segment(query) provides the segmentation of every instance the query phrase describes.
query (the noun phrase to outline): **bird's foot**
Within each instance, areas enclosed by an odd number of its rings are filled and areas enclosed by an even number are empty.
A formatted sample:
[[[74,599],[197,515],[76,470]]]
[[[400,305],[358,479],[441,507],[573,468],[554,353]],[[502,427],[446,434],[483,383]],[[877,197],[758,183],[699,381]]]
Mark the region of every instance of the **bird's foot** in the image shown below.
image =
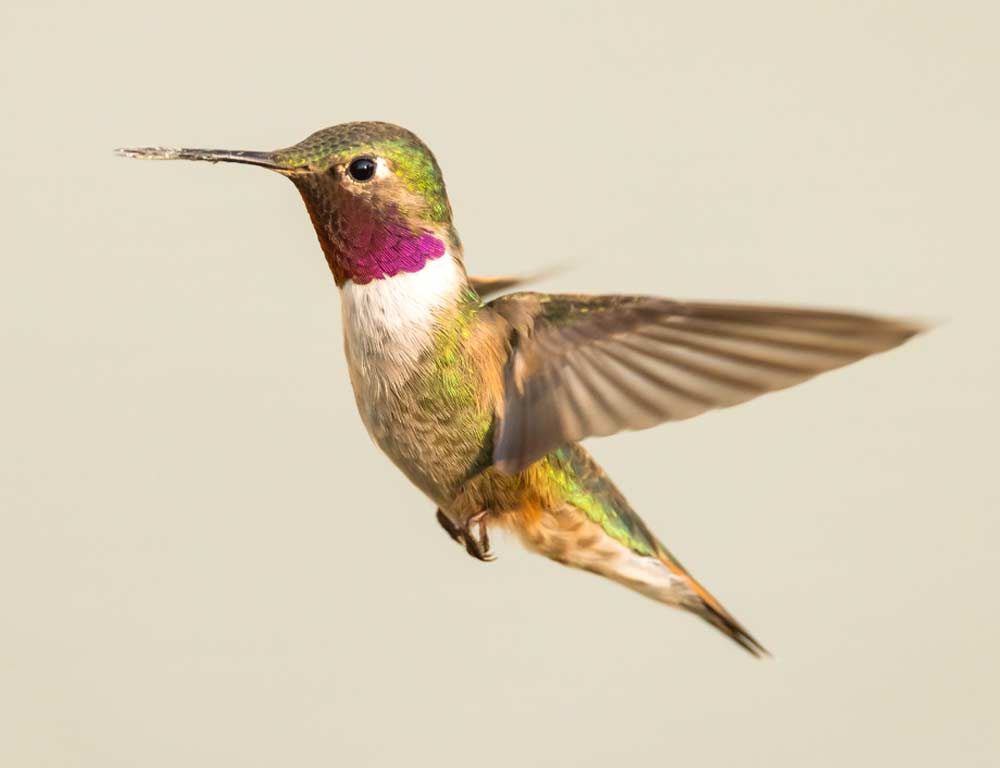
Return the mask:
[[[489,562],[496,559],[490,550],[490,544],[486,522],[488,512],[484,510],[471,518],[466,523],[464,533],[464,541],[468,554],[482,561]]]
[[[495,558],[490,549],[490,545],[487,527],[485,521],[487,514],[485,510],[473,516],[463,525],[456,524],[439,508],[436,513],[437,521],[453,540],[463,545],[468,553],[473,557],[484,562],[492,562]]]
[[[436,518],[439,524],[451,538],[452,540],[464,545],[463,537],[461,528],[450,520],[445,514],[442,509],[438,508],[436,514]]]

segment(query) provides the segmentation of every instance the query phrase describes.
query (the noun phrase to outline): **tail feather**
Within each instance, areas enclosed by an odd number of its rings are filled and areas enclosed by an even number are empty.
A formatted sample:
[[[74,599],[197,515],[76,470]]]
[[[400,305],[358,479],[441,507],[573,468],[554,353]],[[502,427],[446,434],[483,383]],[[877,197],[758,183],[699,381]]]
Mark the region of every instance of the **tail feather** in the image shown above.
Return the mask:
[[[756,657],[769,655],[762,645],[724,609],[718,601],[692,577],[656,538],[604,472],[581,446],[573,445],[554,453],[534,466],[542,468],[535,477],[540,486],[550,491],[537,502],[526,502],[497,520],[518,535],[527,548],[566,565],[599,574],[659,602],[685,609],[699,616]]]
[[[589,571],[613,580],[654,600],[690,611],[715,627],[755,657],[771,655],[758,641],[654,539],[656,552],[648,554],[637,552],[612,536],[575,506],[566,504],[557,509],[540,511],[531,516],[531,525],[524,525],[525,517],[508,519],[509,524],[517,520],[521,523],[511,525],[527,548],[565,565]]]
[[[700,608],[693,607],[689,609],[710,624],[718,629],[743,648],[756,657],[770,656],[769,652],[738,622],[727,612],[719,607],[704,602]]]
[[[720,602],[687,572],[681,565],[663,546],[659,545],[659,560],[675,575],[685,581],[691,593],[690,599],[681,605],[721,631],[746,650],[756,657],[770,656],[769,652],[722,606]]]

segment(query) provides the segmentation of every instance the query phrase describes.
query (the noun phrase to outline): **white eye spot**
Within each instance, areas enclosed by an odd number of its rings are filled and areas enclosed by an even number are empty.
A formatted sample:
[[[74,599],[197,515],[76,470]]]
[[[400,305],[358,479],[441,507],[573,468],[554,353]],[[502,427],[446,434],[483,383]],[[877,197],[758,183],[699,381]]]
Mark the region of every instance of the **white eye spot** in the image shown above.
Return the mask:
[[[375,178],[385,178],[391,175],[392,172],[388,165],[387,161],[383,157],[374,158],[376,163]]]

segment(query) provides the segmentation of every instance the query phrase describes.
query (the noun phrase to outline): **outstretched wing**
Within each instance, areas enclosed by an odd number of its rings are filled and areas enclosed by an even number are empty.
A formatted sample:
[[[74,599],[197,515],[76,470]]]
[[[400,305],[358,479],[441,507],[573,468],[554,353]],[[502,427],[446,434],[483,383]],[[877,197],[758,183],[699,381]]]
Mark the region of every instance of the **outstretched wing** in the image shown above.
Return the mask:
[[[782,307],[689,302],[638,296],[599,296],[517,293],[501,297],[489,305],[510,324],[511,353],[504,372],[504,399],[494,439],[493,461],[501,472],[516,473],[560,446],[591,436],[609,435],[622,430],[647,428],[662,422],[689,418],[710,409],[731,406],[896,346],[922,330],[918,323],[850,313]]]

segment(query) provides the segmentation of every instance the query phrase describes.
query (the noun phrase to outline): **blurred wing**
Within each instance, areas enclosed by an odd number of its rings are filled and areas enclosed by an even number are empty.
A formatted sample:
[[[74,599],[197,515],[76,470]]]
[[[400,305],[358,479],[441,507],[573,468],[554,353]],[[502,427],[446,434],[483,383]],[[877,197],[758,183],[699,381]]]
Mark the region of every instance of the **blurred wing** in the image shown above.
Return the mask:
[[[468,281],[477,294],[482,297],[498,293],[528,282],[531,278],[527,276],[476,277],[470,276]]]
[[[897,346],[923,329],[918,323],[856,314],[784,307],[682,302],[639,296],[597,296],[520,293],[502,297],[489,304],[510,326],[511,353],[504,372],[505,393],[494,441],[494,462],[501,472],[516,473],[560,446],[591,436],[609,435],[622,430],[647,428],[662,422],[690,418],[710,409],[731,406]]]
[[[471,286],[479,296],[484,297],[500,293],[515,287],[547,278],[564,270],[564,265],[555,264],[527,275],[509,276],[477,277],[473,276],[468,278]]]

